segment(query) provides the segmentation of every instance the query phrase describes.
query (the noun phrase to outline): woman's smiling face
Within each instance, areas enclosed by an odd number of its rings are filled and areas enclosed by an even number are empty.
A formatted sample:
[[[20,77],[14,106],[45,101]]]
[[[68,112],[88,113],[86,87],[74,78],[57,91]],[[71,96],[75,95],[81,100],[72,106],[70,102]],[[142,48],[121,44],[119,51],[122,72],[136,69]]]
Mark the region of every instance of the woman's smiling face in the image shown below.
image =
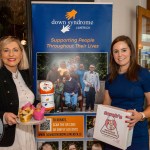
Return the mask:
[[[10,43],[5,45],[1,51],[1,58],[3,62],[7,69],[11,71],[12,72],[16,71],[17,68],[20,61],[21,61],[23,53],[22,55],[22,51],[19,46],[16,42],[10,42]]]
[[[122,68],[122,67],[127,69],[129,67],[130,63],[131,50],[130,49],[126,43],[127,42],[122,41],[118,41],[120,42],[115,43],[113,47],[113,56],[116,63]]]

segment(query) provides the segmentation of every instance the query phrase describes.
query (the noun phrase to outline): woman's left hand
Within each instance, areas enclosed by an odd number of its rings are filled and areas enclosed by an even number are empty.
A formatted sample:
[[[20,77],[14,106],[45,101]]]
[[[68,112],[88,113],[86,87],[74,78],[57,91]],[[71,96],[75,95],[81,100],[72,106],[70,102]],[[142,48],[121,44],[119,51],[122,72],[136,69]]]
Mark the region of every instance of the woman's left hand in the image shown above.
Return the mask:
[[[129,123],[128,125],[129,129],[132,129],[135,125],[136,123],[142,119],[142,115],[138,112],[135,110],[127,110],[127,112],[131,112],[133,114],[131,116],[127,116],[125,117],[129,119],[124,122]]]

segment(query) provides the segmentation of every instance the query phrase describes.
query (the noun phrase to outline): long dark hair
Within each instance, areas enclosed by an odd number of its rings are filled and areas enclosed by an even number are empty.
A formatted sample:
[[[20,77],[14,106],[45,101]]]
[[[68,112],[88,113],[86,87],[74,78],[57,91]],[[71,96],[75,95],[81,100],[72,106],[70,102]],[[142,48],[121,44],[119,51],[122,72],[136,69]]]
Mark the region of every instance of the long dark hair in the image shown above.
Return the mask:
[[[113,55],[113,47],[116,43],[121,41],[125,42],[128,46],[131,52],[130,60],[130,64],[126,74],[127,78],[131,81],[136,81],[138,79],[138,75],[137,73],[140,67],[137,62],[136,59],[136,55],[135,48],[132,41],[131,40],[128,36],[122,35],[120,36],[119,36],[116,38],[114,40],[111,45],[110,61],[110,72],[109,81],[111,82],[115,79],[118,74],[119,69],[120,67],[115,61]]]

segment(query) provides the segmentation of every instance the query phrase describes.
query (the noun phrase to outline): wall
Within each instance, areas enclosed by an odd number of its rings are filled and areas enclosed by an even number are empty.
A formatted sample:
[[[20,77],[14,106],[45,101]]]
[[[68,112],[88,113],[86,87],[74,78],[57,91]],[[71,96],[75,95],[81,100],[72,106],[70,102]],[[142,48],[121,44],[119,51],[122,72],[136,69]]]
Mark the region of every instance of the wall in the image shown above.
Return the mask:
[[[141,6],[145,8],[146,8],[147,0],[95,0],[95,2],[109,2],[113,3],[113,15],[112,32],[112,39],[113,39],[119,35],[123,35],[124,34],[128,36],[133,40],[134,44],[136,43],[136,6],[140,5]]]

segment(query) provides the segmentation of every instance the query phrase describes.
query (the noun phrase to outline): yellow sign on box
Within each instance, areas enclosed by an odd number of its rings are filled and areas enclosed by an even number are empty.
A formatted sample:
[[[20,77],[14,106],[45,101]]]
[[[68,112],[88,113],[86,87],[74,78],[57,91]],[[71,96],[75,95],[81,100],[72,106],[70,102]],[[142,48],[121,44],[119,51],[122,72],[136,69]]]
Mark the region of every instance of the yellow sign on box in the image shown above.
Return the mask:
[[[45,122],[42,124],[37,126],[36,129],[37,131],[36,138],[83,138],[84,136],[84,116],[46,116],[46,122]]]

